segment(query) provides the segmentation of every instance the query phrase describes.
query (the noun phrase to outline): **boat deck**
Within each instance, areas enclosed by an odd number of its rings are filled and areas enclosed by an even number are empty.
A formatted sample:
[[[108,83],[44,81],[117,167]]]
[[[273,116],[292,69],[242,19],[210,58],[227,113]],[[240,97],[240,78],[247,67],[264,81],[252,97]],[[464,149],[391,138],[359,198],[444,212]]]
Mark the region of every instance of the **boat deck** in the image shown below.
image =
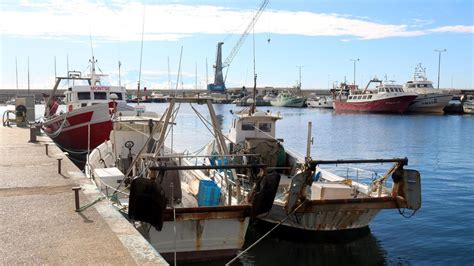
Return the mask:
[[[151,246],[133,227],[130,223],[104,200],[81,212],[75,212],[73,187],[81,186],[80,199],[81,207],[99,198],[99,194],[95,187],[75,165],[46,137],[40,136],[37,143],[29,143],[30,129],[0,127],[0,265],[35,264],[57,264],[61,265],[82,264],[118,264],[123,265],[144,264],[167,265],[166,261]],[[61,174],[58,173],[58,158],[62,158]],[[49,143],[48,156],[45,152],[45,143]]]

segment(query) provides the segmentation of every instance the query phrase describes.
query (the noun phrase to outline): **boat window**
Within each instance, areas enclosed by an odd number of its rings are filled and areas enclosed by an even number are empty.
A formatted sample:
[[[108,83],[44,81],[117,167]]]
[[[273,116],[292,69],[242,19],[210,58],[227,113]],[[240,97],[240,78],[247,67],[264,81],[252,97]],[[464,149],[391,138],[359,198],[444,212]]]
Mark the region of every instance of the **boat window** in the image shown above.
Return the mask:
[[[367,99],[367,96],[365,95],[361,98],[363,99]]]
[[[94,99],[97,100],[106,100],[107,98],[106,92],[94,92]]]
[[[354,96],[349,96],[349,99],[352,99],[353,97]]]
[[[358,99],[362,99],[362,96],[358,96]]]
[[[87,103],[83,103],[82,102],[81,107],[83,107],[87,106]]]
[[[250,131],[252,130],[253,132],[254,128],[254,124],[252,123],[242,123],[241,129],[244,131]]]
[[[259,123],[259,129],[264,132],[271,132],[271,123]]]
[[[408,84],[408,88],[414,88],[415,86],[415,84]]]
[[[389,89],[387,88],[385,88],[385,92],[389,92]]]
[[[90,100],[91,98],[90,92],[78,92],[77,95],[78,96],[78,100]]]
[[[122,100],[123,98],[122,97],[122,93],[115,93],[117,96],[118,97],[117,100]]]
[[[372,95],[368,95],[368,99],[371,99],[372,97]]]

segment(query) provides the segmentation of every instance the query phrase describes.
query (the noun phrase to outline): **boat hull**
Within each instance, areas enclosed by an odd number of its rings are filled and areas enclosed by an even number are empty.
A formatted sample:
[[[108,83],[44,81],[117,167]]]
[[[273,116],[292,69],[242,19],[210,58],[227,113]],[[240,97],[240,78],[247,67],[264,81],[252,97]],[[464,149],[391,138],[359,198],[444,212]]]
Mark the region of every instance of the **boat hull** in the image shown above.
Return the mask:
[[[98,146],[109,138],[110,131],[112,130],[112,124],[107,104],[97,104],[99,105],[87,106],[62,114],[44,122],[43,125],[43,130],[58,146],[64,150],[72,152],[83,153]]]
[[[294,107],[299,108],[304,106],[306,101],[306,99],[304,98],[295,98],[297,99],[293,99],[286,101],[272,101],[270,102],[272,106],[279,107]]]
[[[312,100],[308,100],[306,103],[308,108],[318,108],[333,109],[333,101],[331,100],[324,101],[318,100],[320,101]]]
[[[218,207],[209,207],[207,212],[202,207],[194,208],[197,212],[181,209],[176,215],[176,222],[173,222],[172,217],[168,216],[163,226],[162,231],[158,231],[153,227],[148,234],[144,234],[160,254],[168,261],[173,261],[174,257],[174,251],[176,251],[177,261],[194,261],[214,259],[236,255],[238,250],[243,247],[245,240],[245,236],[249,222],[248,212],[250,207],[240,206],[222,206]],[[170,208],[166,211],[170,214]],[[176,238],[175,236],[174,229],[176,229]]]
[[[417,96],[415,95],[408,95],[404,96],[401,96],[375,100],[369,101],[350,102],[343,100],[334,100],[334,107],[336,111],[368,112],[394,113],[404,113],[407,109],[409,105]]]
[[[395,200],[390,197],[383,197],[379,198],[366,198],[356,199],[334,200],[314,200],[310,201],[301,209],[287,219],[282,225],[297,229],[313,231],[338,231],[352,229],[358,229],[367,227],[370,223],[380,211],[382,209],[387,209],[396,208]],[[275,202],[269,214],[259,219],[272,223],[278,223],[288,216],[283,203]]]
[[[447,106],[452,97],[452,95],[433,93],[431,94],[420,94],[409,106],[407,110],[409,112],[435,113],[443,113],[444,106]]]

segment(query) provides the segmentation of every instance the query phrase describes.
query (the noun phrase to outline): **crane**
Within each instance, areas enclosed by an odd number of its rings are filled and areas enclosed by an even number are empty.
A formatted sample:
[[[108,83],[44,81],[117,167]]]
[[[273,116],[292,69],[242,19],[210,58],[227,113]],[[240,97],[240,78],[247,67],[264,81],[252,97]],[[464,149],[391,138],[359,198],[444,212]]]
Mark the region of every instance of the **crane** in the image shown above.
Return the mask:
[[[219,42],[217,45],[216,62],[214,66],[215,70],[214,75],[214,83],[207,85],[208,91],[221,92],[225,91],[225,81],[227,77],[228,68],[224,79],[222,71],[224,67],[229,67],[234,58],[245,41],[246,38],[255,25],[263,11],[269,3],[269,0],[263,0],[258,10],[242,34],[236,44],[233,48],[230,53],[227,57],[223,63],[222,60],[222,48],[223,42]]]

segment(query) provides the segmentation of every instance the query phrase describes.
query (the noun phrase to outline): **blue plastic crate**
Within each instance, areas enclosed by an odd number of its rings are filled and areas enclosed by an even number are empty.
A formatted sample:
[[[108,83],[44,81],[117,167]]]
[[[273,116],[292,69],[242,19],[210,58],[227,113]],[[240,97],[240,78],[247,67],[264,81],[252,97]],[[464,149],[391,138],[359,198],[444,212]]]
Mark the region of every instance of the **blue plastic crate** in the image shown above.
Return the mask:
[[[214,181],[210,180],[200,180],[199,184],[198,197],[198,206],[218,206],[220,202],[220,198],[221,190]]]

